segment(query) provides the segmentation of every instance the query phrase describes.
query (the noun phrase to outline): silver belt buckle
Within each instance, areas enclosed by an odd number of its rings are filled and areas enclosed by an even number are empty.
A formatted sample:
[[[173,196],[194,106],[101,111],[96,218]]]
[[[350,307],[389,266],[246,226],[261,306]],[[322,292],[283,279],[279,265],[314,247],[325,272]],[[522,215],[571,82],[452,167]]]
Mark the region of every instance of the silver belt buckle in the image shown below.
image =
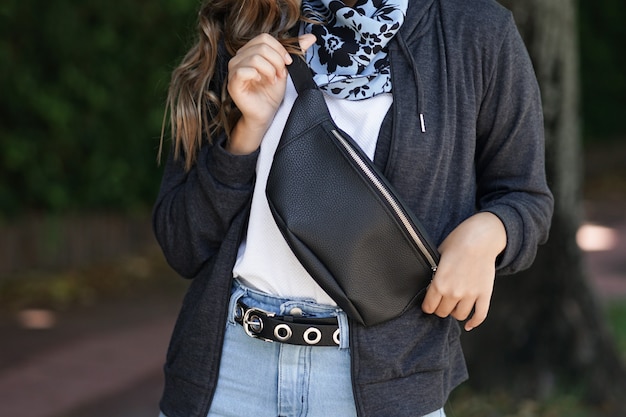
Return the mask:
[[[256,308],[249,308],[244,314],[242,321],[243,327],[245,332],[248,336],[269,342],[273,342],[272,340],[262,337],[259,335],[262,331],[264,327],[264,323],[262,318],[259,314],[264,315],[268,317],[272,317],[276,315],[275,314]]]

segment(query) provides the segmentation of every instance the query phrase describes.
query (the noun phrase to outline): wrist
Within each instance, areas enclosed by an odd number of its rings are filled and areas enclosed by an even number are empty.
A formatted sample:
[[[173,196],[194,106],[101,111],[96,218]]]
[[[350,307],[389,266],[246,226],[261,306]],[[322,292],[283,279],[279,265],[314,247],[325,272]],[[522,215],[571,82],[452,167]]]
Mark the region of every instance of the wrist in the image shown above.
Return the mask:
[[[507,244],[507,238],[505,226],[499,217],[490,212],[481,212],[474,215],[481,220],[480,225],[483,229],[485,234],[485,241],[494,257],[495,258],[503,252]]]
[[[230,153],[236,155],[247,155],[253,153],[258,149],[268,127],[267,125],[259,123],[253,123],[242,117],[239,120],[233,129],[225,145],[225,149]]]
[[[495,214],[488,212],[480,212],[470,217],[457,226],[442,243],[439,249],[442,254],[447,251],[453,249],[480,258],[485,257],[496,259],[504,250],[507,242],[506,231],[503,223]]]

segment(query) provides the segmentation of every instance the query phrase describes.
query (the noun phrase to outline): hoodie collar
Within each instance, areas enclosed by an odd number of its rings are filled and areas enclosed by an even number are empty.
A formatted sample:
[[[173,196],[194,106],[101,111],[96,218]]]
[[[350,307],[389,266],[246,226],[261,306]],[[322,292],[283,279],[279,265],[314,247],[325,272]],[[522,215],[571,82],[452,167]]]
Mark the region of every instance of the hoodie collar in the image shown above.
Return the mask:
[[[433,23],[435,13],[433,13],[435,4],[438,0],[409,0],[409,3],[404,23],[400,30],[403,36],[409,43],[425,34]]]

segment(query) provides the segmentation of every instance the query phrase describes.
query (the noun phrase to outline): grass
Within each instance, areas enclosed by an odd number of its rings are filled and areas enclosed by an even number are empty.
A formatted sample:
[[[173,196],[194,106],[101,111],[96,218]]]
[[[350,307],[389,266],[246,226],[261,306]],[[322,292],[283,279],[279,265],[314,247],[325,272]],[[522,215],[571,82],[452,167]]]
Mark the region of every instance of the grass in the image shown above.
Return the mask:
[[[112,262],[107,262],[74,269],[54,271],[29,271],[0,280],[0,312],[11,313],[30,308],[47,309],[55,311],[67,311],[77,307],[96,305],[100,302],[109,299],[118,299],[126,297],[135,297],[140,294],[159,292],[163,293],[182,294],[187,282],[175,275],[168,267],[160,254],[154,251],[144,254],[130,257]]]
[[[625,363],[626,361],[626,299],[621,301],[615,301],[610,303],[607,307],[607,316],[615,338],[618,347],[624,358]]]
[[[447,417],[589,417],[593,415],[593,411],[584,405],[575,395],[567,394],[557,395],[552,398],[543,401],[529,400],[515,400],[505,393],[500,393],[487,395],[474,393],[467,389],[460,388],[454,394],[446,407]]]

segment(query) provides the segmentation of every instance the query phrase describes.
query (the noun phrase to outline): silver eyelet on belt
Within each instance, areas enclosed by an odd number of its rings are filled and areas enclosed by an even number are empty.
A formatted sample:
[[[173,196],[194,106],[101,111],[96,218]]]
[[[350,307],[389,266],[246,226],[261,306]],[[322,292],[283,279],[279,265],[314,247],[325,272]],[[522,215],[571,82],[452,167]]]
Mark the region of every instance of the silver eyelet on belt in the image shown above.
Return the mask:
[[[322,338],[322,334],[320,330],[314,327],[309,327],[304,333],[303,337],[306,343],[310,345],[314,345],[318,344],[321,340]],[[311,335],[314,335],[314,338],[311,338]]]
[[[338,328],[333,334],[333,341],[338,345],[340,345],[340,329]]]
[[[241,305],[237,304],[234,311],[234,317],[235,321],[242,321],[244,316],[244,309]]]
[[[274,329],[274,336],[276,337],[277,341],[284,342],[288,341],[292,336],[293,334],[292,330],[289,325],[285,324],[278,324]]]

